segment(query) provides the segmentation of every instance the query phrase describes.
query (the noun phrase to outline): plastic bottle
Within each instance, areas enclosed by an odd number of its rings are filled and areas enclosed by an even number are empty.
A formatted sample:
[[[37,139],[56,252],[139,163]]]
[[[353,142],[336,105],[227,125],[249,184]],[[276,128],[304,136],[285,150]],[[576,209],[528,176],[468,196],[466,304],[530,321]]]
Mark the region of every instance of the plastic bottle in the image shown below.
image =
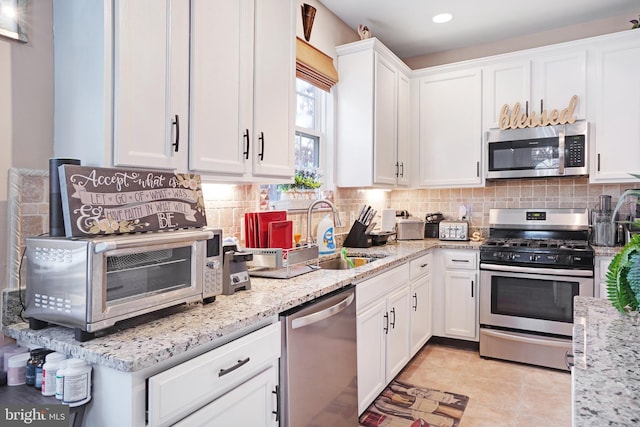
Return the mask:
[[[60,361],[66,359],[66,355],[56,352],[45,355],[46,357],[45,362],[42,368],[42,376],[41,393],[45,396],[51,396],[55,395],[56,389],[56,374],[60,364]]]
[[[91,398],[91,377],[92,367],[82,360],[73,358],[67,360],[67,366],[64,370],[62,401],[63,404],[67,404],[71,407],[79,406],[88,402]]]
[[[318,246],[320,256],[321,255],[334,254],[336,249],[334,238],[334,224],[332,220],[329,215],[326,215],[319,223],[317,227],[317,239],[316,239]]]
[[[26,368],[27,362],[30,356],[30,353],[23,352],[10,357],[7,363],[8,367],[7,372],[7,386],[14,386],[21,385],[26,383]]]
[[[68,359],[63,359],[65,360],[61,360],[55,374],[55,398],[62,401],[63,396],[64,372],[67,366]]]
[[[27,362],[26,371],[26,385],[31,386],[35,386],[36,371],[36,367],[39,362],[39,356],[43,353],[44,349],[42,348],[36,348],[30,350],[30,357]]]

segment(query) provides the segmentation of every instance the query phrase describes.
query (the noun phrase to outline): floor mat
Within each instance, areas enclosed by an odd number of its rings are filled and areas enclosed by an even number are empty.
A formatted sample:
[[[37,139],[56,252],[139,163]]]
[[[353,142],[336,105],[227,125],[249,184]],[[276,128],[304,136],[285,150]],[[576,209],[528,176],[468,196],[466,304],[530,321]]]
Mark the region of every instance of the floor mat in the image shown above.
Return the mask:
[[[459,424],[469,400],[468,396],[425,388],[394,380],[386,387],[380,395],[360,417],[359,421],[361,426],[374,427],[457,427]]]

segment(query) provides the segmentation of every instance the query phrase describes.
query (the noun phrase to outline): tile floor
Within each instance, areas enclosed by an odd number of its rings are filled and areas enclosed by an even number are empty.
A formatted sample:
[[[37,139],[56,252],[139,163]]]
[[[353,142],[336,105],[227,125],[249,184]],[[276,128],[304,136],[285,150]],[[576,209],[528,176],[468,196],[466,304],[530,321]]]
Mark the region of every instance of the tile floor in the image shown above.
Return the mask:
[[[477,351],[465,350],[438,344],[427,344],[401,372],[397,378],[413,384],[469,396],[470,400],[459,427],[508,427],[551,426],[558,427],[571,426],[571,378],[568,372],[559,371],[513,363],[481,358]]]

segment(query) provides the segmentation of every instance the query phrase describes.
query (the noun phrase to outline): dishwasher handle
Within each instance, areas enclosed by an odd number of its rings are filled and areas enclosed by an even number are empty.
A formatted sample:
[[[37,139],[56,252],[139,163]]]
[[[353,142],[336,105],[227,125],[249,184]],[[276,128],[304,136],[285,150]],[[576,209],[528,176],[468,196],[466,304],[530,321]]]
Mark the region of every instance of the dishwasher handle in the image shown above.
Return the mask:
[[[338,314],[352,304],[355,298],[355,292],[351,292],[348,296],[336,304],[320,311],[292,320],[291,328],[295,329],[307,326],[318,322]]]

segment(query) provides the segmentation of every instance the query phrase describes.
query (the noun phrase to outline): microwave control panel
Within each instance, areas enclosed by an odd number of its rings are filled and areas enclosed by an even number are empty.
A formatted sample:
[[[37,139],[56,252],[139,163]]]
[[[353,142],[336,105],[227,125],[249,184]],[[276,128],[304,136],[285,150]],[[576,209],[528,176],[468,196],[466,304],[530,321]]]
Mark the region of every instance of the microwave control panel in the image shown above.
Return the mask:
[[[566,138],[567,140],[565,144],[565,151],[566,155],[565,160],[565,167],[585,167],[585,135],[578,135],[576,136],[570,136]]]

